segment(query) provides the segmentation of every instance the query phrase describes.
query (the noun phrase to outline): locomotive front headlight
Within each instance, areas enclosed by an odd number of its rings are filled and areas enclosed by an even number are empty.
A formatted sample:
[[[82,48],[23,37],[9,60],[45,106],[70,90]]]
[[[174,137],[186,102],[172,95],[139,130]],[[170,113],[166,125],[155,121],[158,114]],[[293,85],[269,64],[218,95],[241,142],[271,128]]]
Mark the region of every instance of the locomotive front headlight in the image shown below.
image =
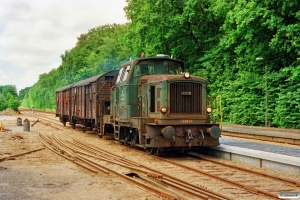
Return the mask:
[[[207,113],[211,113],[212,112],[212,108],[211,107],[207,107],[206,109]]]
[[[167,107],[164,107],[164,106],[160,108],[160,110],[164,115],[167,111]]]
[[[190,76],[189,72],[184,72],[183,76],[185,77],[183,78],[190,78]]]

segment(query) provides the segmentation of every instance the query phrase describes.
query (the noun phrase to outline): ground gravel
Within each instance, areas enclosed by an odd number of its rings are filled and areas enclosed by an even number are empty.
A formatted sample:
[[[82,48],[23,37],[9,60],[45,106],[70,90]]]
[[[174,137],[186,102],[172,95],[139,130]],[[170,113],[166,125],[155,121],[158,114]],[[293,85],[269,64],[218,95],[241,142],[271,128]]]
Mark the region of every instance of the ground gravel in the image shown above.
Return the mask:
[[[23,132],[23,126],[17,126],[17,118],[20,117],[24,120],[26,116],[18,115],[14,112],[9,114],[5,113],[0,116],[0,120],[9,131],[0,131],[0,199],[5,200],[26,199],[26,200],[49,199],[71,199],[69,200],[86,199],[96,200],[103,199],[127,199],[150,200],[160,199],[160,197],[154,195],[124,181],[113,175],[104,174],[100,172],[96,174],[86,170],[70,162],[46,149],[41,150],[21,156],[13,158],[8,158],[10,156],[42,148],[43,147],[38,138],[38,133],[48,134],[57,133],[53,128],[37,123],[32,127],[30,127],[30,132]],[[60,131],[59,136],[67,138],[70,133],[67,131]],[[93,135],[91,141],[106,142]],[[28,117],[31,124],[37,119]]]

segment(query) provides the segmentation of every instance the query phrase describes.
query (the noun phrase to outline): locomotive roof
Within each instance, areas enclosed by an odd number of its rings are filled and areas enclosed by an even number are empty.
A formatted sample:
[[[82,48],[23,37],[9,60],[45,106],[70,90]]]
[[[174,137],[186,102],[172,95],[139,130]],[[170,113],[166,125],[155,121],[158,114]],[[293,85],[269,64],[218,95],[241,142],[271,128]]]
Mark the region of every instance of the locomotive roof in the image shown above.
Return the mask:
[[[97,75],[92,77],[78,82],[73,85],[72,87],[76,87],[81,86],[88,85],[93,82],[94,82],[104,74],[99,74],[101,75]]]
[[[165,57],[161,57],[157,56],[159,57],[146,57],[134,59],[127,62],[123,64],[122,64],[121,68],[122,67],[129,64],[135,63],[142,60],[164,60],[176,62],[180,63],[181,67],[182,65],[184,69],[184,62],[180,61],[181,60],[177,60],[170,58]]]
[[[73,84],[69,84],[71,85],[64,86],[56,90],[56,92],[60,92],[70,88],[74,85]]]

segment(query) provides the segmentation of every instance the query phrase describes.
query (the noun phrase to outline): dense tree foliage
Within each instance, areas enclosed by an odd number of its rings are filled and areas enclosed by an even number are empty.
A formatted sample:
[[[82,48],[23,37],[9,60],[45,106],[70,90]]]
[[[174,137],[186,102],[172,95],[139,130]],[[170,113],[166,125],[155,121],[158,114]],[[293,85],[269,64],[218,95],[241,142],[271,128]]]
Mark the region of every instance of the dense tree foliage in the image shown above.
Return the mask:
[[[19,93],[19,98],[20,100],[24,99],[25,95],[27,94],[31,87],[27,87],[25,88],[20,90]]]
[[[297,101],[299,97],[297,90],[297,79],[290,76],[297,76],[299,61],[299,30],[299,2],[295,0],[278,2],[273,0],[263,1],[256,0],[252,1],[241,0],[237,1],[211,0],[206,1],[198,0],[185,0],[177,1],[173,0],[153,1],[130,0],[128,5],[125,9],[131,22],[128,26],[127,40],[134,52],[146,51],[151,53],[166,52],[172,54],[177,58],[184,60],[187,65],[187,69],[197,75],[206,77],[210,81],[209,92],[213,97],[222,96],[224,119],[235,123],[253,125],[264,125],[267,113],[269,126],[300,127],[297,121],[299,121]],[[257,57],[264,58],[256,61]]]
[[[37,83],[32,86],[26,94],[23,100],[22,105],[29,108],[33,105],[38,109],[55,109],[55,91],[59,88],[102,73],[118,68],[120,64],[130,57],[130,56],[127,51],[120,43],[118,38],[125,32],[125,25],[119,25],[115,24],[110,25],[101,26],[91,29],[85,34],[81,34],[78,38],[76,46],[70,50],[66,50],[64,54],[61,55],[62,62],[60,66],[46,74],[41,74]]]
[[[130,58],[139,57],[142,51],[146,52],[146,56],[152,56],[160,53],[171,54],[177,59],[183,60],[186,64],[186,69],[195,75],[203,76],[209,80],[209,94],[214,98],[221,94],[224,120],[235,123],[250,125],[265,125],[266,115],[268,118],[267,122],[269,126],[292,127],[300,128],[300,108],[298,104],[300,97],[299,89],[300,63],[300,2],[296,0],[284,0],[280,1],[270,0],[263,1],[255,0],[155,0],[126,0],[128,4],[124,9],[130,22],[125,25],[107,25],[94,28],[79,36],[75,47],[61,55],[62,61],[61,65],[47,74],[40,75],[39,81],[27,91],[22,105],[29,106],[34,105],[38,108],[55,108],[55,90],[62,86],[117,68],[124,61]]]
[[[0,86],[0,111],[4,110],[8,108],[10,108],[16,111],[17,111],[18,107],[19,107],[20,103],[18,99],[17,90],[15,86],[13,85],[6,85],[4,86]]]
[[[264,124],[266,113],[268,116],[268,124],[272,126],[281,126],[290,127],[295,126],[300,127],[299,123],[295,123],[300,120],[295,113],[300,113],[295,104],[291,104],[291,96],[298,100],[299,95],[290,83],[292,72],[296,73],[297,65],[299,66],[297,59],[300,53],[299,45],[300,35],[298,31],[300,25],[299,20],[299,1],[241,1],[236,2],[230,11],[226,14],[226,18],[223,24],[220,28],[221,36],[219,42],[211,51],[207,52],[204,57],[200,58],[208,76],[212,83],[210,86],[211,95],[222,94],[224,101],[224,113],[225,119],[231,120],[235,123],[244,124],[260,125]],[[257,56],[263,58],[263,60],[256,60]],[[212,59],[210,58],[220,57],[220,59]],[[213,73],[217,71],[218,77]]]

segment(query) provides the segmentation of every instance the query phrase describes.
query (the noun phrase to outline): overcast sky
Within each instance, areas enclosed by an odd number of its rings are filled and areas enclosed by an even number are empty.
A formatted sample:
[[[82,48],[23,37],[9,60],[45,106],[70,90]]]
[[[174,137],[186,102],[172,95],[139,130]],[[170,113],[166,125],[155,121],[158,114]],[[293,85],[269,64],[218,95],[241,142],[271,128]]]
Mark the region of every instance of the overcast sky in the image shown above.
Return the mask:
[[[123,24],[127,22],[123,8],[126,6],[126,0],[0,0],[0,86],[7,85],[15,85],[18,91],[27,87],[33,86],[38,80],[40,74],[47,73],[53,69],[58,68],[61,63],[60,55],[64,54],[65,50],[71,50],[76,44],[78,36],[83,33],[87,33],[89,29],[102,25],[115,23],[119,24]]]

